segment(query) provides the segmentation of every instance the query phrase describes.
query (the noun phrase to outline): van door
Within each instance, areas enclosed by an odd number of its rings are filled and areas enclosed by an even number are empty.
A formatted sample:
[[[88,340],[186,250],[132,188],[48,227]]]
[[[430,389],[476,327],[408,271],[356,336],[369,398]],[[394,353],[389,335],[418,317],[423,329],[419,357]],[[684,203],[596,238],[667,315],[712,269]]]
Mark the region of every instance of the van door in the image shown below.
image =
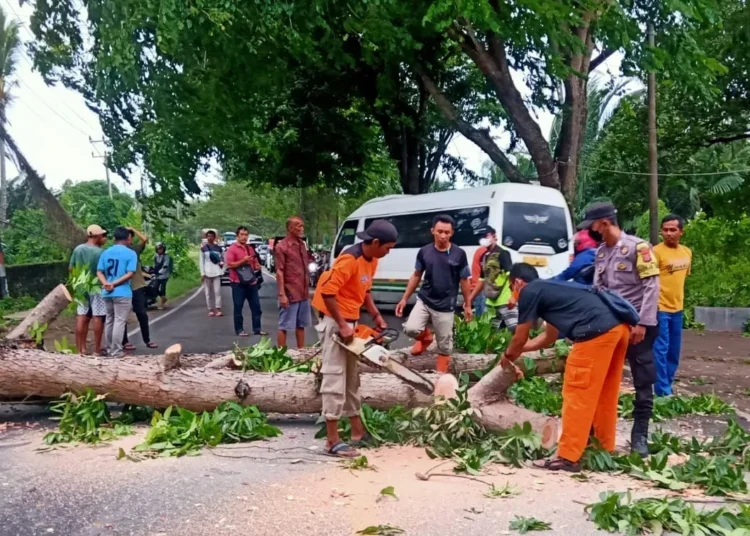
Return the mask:
[[[526,262],[536,267],[542,277],[551,277],[563,271],[569,262],[570,242],[567,211],[564,207],[535,203],[506,201],[503,205],[503,218],[500,241],[504,247],[511,250],[514,262]]]

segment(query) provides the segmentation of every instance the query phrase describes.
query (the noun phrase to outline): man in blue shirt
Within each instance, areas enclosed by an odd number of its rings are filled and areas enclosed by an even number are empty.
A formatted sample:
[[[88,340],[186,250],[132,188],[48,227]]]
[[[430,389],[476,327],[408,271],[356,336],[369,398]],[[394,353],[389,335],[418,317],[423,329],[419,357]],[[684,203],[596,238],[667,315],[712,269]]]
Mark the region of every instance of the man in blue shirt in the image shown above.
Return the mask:
[[[402,317],[408,300],[422,281],[417,301],[404,327],[404,332],[417,340],[411,351],[414,356],[424,352],[436,337],[438,354],[436,362],[437,372],[448,373],[453,341],[454,314],[456,307],[459,288],[462,292],[464,300],[464,314],[467,321],[472,319],[471,294],[469,279],[471,274],[466,254],[463,250],[451,242],[455,227],[455,222],[451,216],[442,214],[435,217],[431,231],[435,242],[423,247],[418,252],[415,267],[404,294],[396,309],[396,316]],[[432,325],[435,335],[428,329],[428,324]]]
[[[596,251],[601,241],[592,235],[593,231],[589,230],[583,230],[576,233],[574,240],[574,257],[570,265],[561,273],[552,279],[562,281],[572,281],[589,286],[593,284],[594,275],[595,269]]]
[[[132,235],[126,227],[117,227],[114,232],[115,245],[103,252],[100,257],[97,268],[97,275],[102,284],[102,295],[106,308],[105,341],[108,357],[120,357],[123,352],[122,342],[128,316],[132,306],[132,293],[131,280],[137,267],[137,255],[130,247],[132,243]]]

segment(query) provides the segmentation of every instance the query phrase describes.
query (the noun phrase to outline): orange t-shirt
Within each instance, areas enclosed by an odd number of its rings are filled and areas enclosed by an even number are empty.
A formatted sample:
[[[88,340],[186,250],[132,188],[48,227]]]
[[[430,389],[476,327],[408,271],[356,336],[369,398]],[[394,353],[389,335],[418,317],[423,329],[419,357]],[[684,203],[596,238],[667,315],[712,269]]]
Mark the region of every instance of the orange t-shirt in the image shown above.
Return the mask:
[[[335,296],[340,313],[345,320],[352,321],[358,320],[360,316],[360,310],[364,303],[367,293],[371,291],[373,277],[377,268],[377,259],[365,259],[362,248],[362,242],[346,249],[335,261],[331,269],[322,274],[318,283],[312,302],[312,306],[323,314],[331,316],[323,300],[323,296]]]

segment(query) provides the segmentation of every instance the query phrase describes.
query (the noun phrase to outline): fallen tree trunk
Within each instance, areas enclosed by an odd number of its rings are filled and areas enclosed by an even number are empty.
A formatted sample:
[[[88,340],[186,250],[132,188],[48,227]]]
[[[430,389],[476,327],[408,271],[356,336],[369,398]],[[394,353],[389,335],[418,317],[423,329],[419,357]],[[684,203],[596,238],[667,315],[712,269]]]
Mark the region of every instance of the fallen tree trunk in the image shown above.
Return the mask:
[[[459,353],[452,356],[450,372],[456,375],[465,372],[484,370],[490,367],[496,361],[497,356],[493,354],[465,354]],[[395,351],[391,357],[417,371],[434,371],[436,363],[436,354],[425,354],[418,356],[412,356],[407,351]],[[563,372],[565,367],[565,359],[553,357],[540,357],[535,352],[524,356],[533,359],[536,366],[534,373],[541,375]],[[311,348],[290,349],[286,352],[293,360],[299,363],[314,359],[319,357],[319,348],[309,347]],[[234,368],[233,353],[229,352],[211,356],[207,367],[215,369]],[[365,373],[381,373],[383,369],[360,364],[360,370]],[[196,355],[191,357],[203,359],[203,355]],[[523,361],[518,361],[519,365]]]
[[[36,396],[57,397],[70,390],[79,392],[88,387],[116,402],[156,407],[177,406],[196,411],[212,409],[227,400],[256,406],[262,411],[272,413],[318,413],[321,409],[318,379],[315,374],[295,373],[259,373],[210,368],[211,360],[204,356],[180,356],[180,345],[173,345],[162,357],[152,357],[113,359],[55,354],[34,350],[0,347],[0,396],[13,397]],[[506,391],[516,379],[516,371],[496,367],[468,391],[469,401],[479,410],[476,420],[490,430],[500,430],[528,421],[534,430],[541,434],[546,448],[554,446],[558,436],[556,420],[514,405],[507,400]],[[387,409],[397,405],[412,407],[429,405],[435,401],[433,397],[420,393],[391,374],[362,374],[360,392],[362,402],[378,409]],[[537,372],[552,371],[554,364],[559,367],[561,360],[535,360]],[[424,377],[434,383],[439,376],[425,372]]]
[[[16,340],[30,337],[29,329],[37,322],[40,326],[51,322],[72,302],[72,298],[65,285],[60,284],[41,300],[37,306],[27,315],[25,319],[6,336],[6,340]]]

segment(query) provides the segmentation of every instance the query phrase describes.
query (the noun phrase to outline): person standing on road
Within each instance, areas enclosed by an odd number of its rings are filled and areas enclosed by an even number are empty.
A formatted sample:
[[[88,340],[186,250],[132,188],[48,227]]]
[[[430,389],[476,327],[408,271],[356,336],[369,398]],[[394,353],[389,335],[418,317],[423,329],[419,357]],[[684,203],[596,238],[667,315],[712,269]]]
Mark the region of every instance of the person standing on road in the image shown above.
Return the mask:
[[[173,270],[173,262],[171,257],[166,252],[166,246],[162,241],[156,244],[156,254],[154,260],[154,276],[159,281],[158,290],[158,294],[160,301],[159,310],[164,309],[167,300],[166,295],[167,282]]]
[[[242,311],[246,300],[251,310],[253,334],[264,336],[268,334],[261,330],[261,318],[262,314],[259,293],[259,281],[256,274],[261,270],[257,255],[253,247],[247,244],[249,235],[248,227],[240,226],[236,232],[236,240],[227,250],[225,254],[225,261],[229,269],[229,275],[232,291],[234,323],[235,334],[241,337],[247,337],[248,335],[243,326],[244,321]]]
[[[224,264],[221,246],[216,245],[216,233],[213,229],[206,232],[206,244],[202,245],[200,250],[201,252],[199,263],[199,267],[207,304],[209,317],[222,316],[221,278],[224,272]]]
[[[141,333],[141,337],[147,347],[153,349],[158,348],[158,345],[152,342],[150,338],[150,331],[147,301],[147,286],[145,278],[143,274],[140,257],[149,241],[149,237],[142,232],[128,226],[127,228],[132,237],[138,237],[138,243],[133,242],[129,247],[136,253],[137,259],[136,269],[131,281],[131,286],[133,293],[132,306],[140,327]],[[126,324],[123,340],[123,349],[127,351],[131,351],[135,350],[135,346],[129,342],[128,333]]]
[[[575,342],[567,361],[563,386],[562,431],[557,450],[557,458],[547,460],[538,466],[552,471],[580,472],[579,461],[588,442],[592,424],[595,436],[606,450],[613,452],[615,446],[619,390],[629,338],[629,327],[618,318],[602,298],[584,288],[565,283],[540,280],[536,269],[527,263],[517,263],[510,270],[510,285],[519,315],[518,325],[500,364],[506,368],[525,352],[533,352],[553,345],[560,335]],[[546,322],[545,332],[529,341],[530,331],[539,319]]]
[[[120,357],[123,352],[122,341],[128,317],[132,304],[132,295],[131,280],[135,272],[137,264],[137,254],[129,247],[132,243],[132,233],[126,227],[117,227],[114,232],[115,244],[101,254],[97,268],[97,275],[103,287],[102,295],[106,308],[105,342],[107,347],[108,357]]]
[[[472,302],[483,292],[485,299],[486,307],[495,312],[495,319],[492,323],[499,328],[504,327],[513,332],[517,324],[518,316],[517,310],[508,306],[511,296],[509,281],[509,273],[512,267],[512,260],[509,252],[498,245],[496,232],[493,227],[487,226],[483,243],[487,249],[480,260],[481,266],[480,278],[471,295]]]
[[[338,338],[346,344],[351,343],[354,337],[354,329],[360,317],[360,311],[363,305],[373,318],[376,329],[387,329],[387,324],[375,304],[371,294],[372,283],[379,259],[385,257],[394,246],[397,239],[397,230],[391,223],[384,220],[374,220],[365,231],[356,235],[363,241],[347,248],[335,261],[331,269],[321,276],[311,305],[323,315],[316,328],[320,337],[322,352],[322,380],[320,391],[322,398],[322,415],[326,421],[326,450],[333,456],[348,458],[359,456],[355,448],[369,439],[360,417],[361,402],[359,394],[359,365],[357,359],[337,342]],[[338,430],[338,423],[342,416],[350,417],[352,445],[342,442]]]
[[[684,231],[684,221],[679,215],[671,214],[662,219],[661,233],[664,241],[653,248],[658,261],[660,276],[660,287],[658,321],[659,331],[653,348],[657,375],[655,390],[656,396],[668,396],[672,394],[672,384],[680,361],[684,302],[684,287],[686,278],[690,273],[692,258],[691,249],[679,243]]]
[[[289,217],[286,224],[287,236],[276,244],[274,249],[276,266],[276,273],[280,311],[277,343],[279,347],[287,347],[287,331],[295,330],[296,342],[298,349],[304,347],[305,339],[305,328],[311,325],[312,321],[311,306],[308,298],[309,294],[310,278],[308,270],[310,258],[304,239],[304,222],[299,216]]]
[[[573,281],[580,284],[591,286],[593,283],[595,268],[596,252],[600,242],[591,237],[589,230],[582,230],[577,232],[574,238],[574,257],[572,262],[563,272],[552,278],[559,281]]]
[[[595,265],[594,286],[606,288],[615,291],[634,306],[640,315],[639,324],[632,329],[627,355],[635,389],[635,398],[633,415],[634,421],[631,433],[631,450],[642,456],[648,456],[648,431],[653,409],[653,386],[656,379],[653,351],[653,345],[658,333],[657,317],[659,293],[659,268],[650,244],[640,238],[628,235],[619,228],[617,221],[617,211],[614,205],[608,202],[593,203],[586,211],[584,221],[579,225],[579,229],[588,229],[602,236],[604,242],[597,250]]]
[[[94,343],[94,351],[95,355],[101,354],[104,329],[104,320],[106,316],[106,308],[99,288],[90,291],[83,302],[78,302],[77,309],[76,330],[75,334],[76,344],[79,354],[83,355],[88,353],[87,344],[89,326],[93,319]],[[106,243],[107,231],[97,225],[90,225],[87,229],[87,242],[79,245],[74,249],[69,262],[69,268],[71,272],[75,269],[86,269],[89,275],[96,277],[99,259],[102,252],[101,247]]]
[[[404,295],[397,305],[395,313],[397,317],[402,317],[408,300],[424,278],[416,303],[404,326],[404,333],[408,336],[417,339],[411,350],[412,355],[419,355],[427,349],[436,335],[438,353],[436,367],[437,372],[448,373],[453,342],[453,326],[459,286],[462,292],[464,300],[463,310],[467,321],[472,319],[472,303],[469,279],[471,275],[466,254],[462,249],[451,242],[455,227],[455,221],[448,215],[442,214],[434,218],[431,230],[434,240],[433,244],[422,247],[417,254],[415,269],[407,285]],[[429,329],[428,325],[432,326],[435,334]]]
[[[485,237],[482,237],[479,242],[480,246],[475,252],[472,259],[471,268],[471,287],[472,295],[473,297],[474,289],[480,284],[481,274],[481,260],[484,254],[487,250],[487,246],[491,241]],[[483,315],[486,310],[486,298],[481,290],[472,301],[472,308],[473,306],[475,316],[480,317]]]

